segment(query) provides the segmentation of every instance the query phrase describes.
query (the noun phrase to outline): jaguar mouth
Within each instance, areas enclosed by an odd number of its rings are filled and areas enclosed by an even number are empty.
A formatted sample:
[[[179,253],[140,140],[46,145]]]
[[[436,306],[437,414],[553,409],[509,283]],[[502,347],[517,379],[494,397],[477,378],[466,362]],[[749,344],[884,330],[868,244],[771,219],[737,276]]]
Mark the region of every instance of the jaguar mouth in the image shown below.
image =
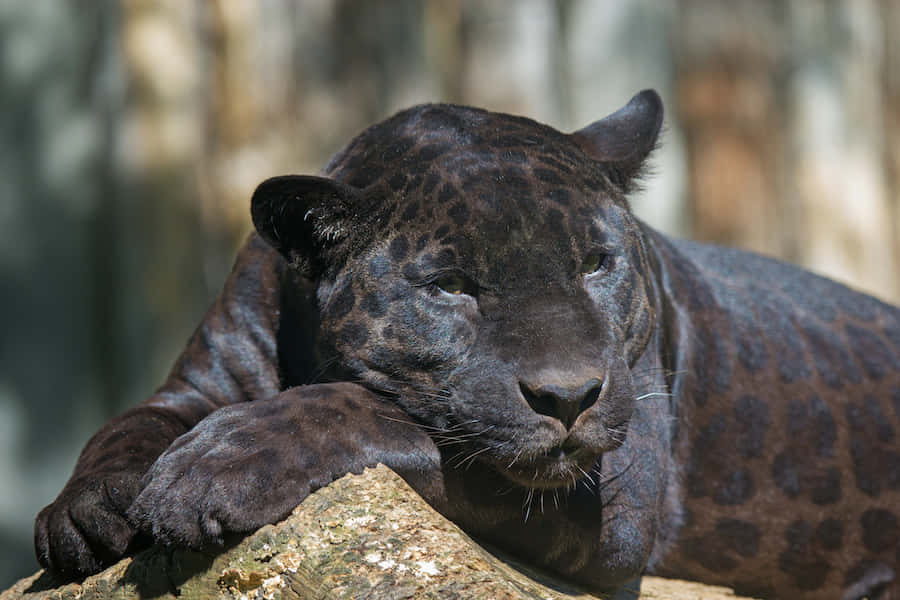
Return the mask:
[[[521,458],[514,461],[503,469],[504,475],[513,482],[524,487],[538,489],[554,489],[574,487],[579,480],[596,476],[592,472],[602,454],[583,448],[571,448],[564,444],[555,446],[540,454],[527,458]]]

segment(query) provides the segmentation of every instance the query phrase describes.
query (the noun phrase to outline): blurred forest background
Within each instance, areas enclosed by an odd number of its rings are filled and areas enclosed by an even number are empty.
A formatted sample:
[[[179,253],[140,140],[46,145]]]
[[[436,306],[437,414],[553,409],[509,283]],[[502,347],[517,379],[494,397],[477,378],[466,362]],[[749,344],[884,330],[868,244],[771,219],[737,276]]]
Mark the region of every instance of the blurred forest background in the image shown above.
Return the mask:
[[[748,248],[801,264],[897,303],[900,291],[900,1],[660,0],[307,0],[135,0],[83,2],[0,0],[0,484],[0,590],[37,567],[31,547],[32,518],[61,489],[85,440],[102,422],[154,390],[226,277],[236,249],[250,230],[248,204],[253,188],[265,177],[289,172],[314,173],[353,133],[401,108],[422,101],[453,101],[526,115],[565,130],[576,129],[616,109],[642,88],[655,87],[667,102],[666,134],[654,161],[656,174],[633,203],[639,216],[668,233]]]

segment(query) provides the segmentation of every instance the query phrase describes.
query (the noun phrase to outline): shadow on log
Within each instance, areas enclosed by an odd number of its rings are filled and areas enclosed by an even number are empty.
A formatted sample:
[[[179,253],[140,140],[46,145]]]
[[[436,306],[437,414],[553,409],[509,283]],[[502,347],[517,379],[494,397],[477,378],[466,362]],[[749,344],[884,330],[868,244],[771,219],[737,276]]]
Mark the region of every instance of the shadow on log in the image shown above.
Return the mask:
[[[179,549],[153,547],[79,583],[62,584],[45,571],[21,580],[0,595],[0,600],[28,599],[91,600],[152,598],[188,600],[213,598],[330,600],[347,598],[384,599],[429,598],[452,599],[482,598],[496,600],[531,599],[572,600],[598,598],[517,563],[490,553],[433,510],[390,470],[381,465],[358,476],[349,475],[309,496],[286,520],[234,541],[217,554],[205,554]],[[641,598],[736,599],[729,590],[645,577]]]

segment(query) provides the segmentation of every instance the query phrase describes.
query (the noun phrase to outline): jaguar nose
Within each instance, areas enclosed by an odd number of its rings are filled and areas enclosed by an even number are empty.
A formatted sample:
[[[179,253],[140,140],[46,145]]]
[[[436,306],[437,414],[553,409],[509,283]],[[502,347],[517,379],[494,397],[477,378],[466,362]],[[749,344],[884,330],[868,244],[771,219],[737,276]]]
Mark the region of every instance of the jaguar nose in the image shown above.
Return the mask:
[[[568,431],[573,426],[579,415],[594,405],[597,401],[603,388],[603,382],[596,378],[592,378],[579,387],[571,387],[556,385],[537,385],[524,381],[519,381],[520,391],[528,404],[536,413],[558,419]]]

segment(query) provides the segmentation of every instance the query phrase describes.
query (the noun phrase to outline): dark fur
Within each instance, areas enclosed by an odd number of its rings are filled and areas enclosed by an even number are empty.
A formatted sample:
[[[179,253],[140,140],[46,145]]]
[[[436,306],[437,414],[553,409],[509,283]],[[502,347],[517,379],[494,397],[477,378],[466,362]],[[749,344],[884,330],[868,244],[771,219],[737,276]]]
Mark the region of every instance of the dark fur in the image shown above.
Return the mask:
[[[569,136],[529,120],[457,106],[433,105],[413,108],[363,132],[330,162],[321,178],[287,176],[262,183],[253,198],[254,235],[240,254],[232,276],[163,387],[145,403],[106,425],[87,445],[64,492],[36,520],[36,547],[43,565],[75,575],[93,572],[125,553],[140,529],[162,542],[202,546],[282,518],[309,492],[348,472],[382,462],[396,470],[436,508],[479,537],[597,590],[611,590],[645,571],[721,584],[763,596],[801,598],[900,597],[896,573],[900,558],[900,310],[794,267],[744,252],[670,240],[635,219],[625,199],[656,140],[663,114],[657,95],[645,91],[615,114]]]

